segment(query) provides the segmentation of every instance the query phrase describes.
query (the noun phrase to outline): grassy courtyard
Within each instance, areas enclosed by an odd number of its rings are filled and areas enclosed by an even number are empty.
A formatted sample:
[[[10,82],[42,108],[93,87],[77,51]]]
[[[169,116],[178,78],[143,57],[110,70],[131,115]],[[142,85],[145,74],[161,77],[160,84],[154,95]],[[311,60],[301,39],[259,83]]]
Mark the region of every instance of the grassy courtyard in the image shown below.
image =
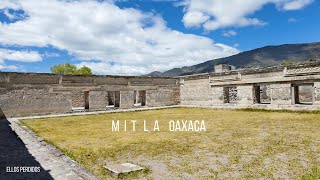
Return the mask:
[[[147,171],[131,177],[143,176],[149,179],[204,179],[208,178],[227,179],[255,179],[259,178],[268,179],[272,178],[279,179],[317,179],[320,174],[320,113],[312,113],[260,111],[250,110],[220,110],[193,108],[173,108],[168,109],[82,116],[59,117],[55,118],[24,120],[22,122],[47,141],[60,149],[93,173],[103,179],[111,178],[102,166],[108,164],[129,162],[146,167]],[[169,131],[169,120],[201,120],[205,121],[206,131]],[[120,131],[112,131],[112,120],[120,120]],[[156,119],[158,120],[160,131],[153,131]],[[124,131],[124,120],[127,120],[127,131]],[[134,131],[130,120],[136,120]],[[144,131],[144,120],[146,120],[146,128],[150,131]]]

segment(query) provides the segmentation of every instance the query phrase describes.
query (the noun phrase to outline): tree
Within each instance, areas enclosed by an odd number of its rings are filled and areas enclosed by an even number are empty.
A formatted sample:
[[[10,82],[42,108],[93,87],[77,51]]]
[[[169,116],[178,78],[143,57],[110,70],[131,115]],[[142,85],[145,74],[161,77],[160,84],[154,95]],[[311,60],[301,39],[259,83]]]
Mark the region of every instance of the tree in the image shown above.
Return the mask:
[[[92,72],[90,68],[86,66],[84,66],[80,68],[75,71],[74,74],[81,75],[92,75]]]
[[[54,65],[54,66],[50,68],[52,73],[55,74],[67,75],[68,74],[85,75],[92,75],[92,72],[90,68],[85,66],[82,67],[78,69],[77,68],[75,65],[68,63],[64,63],[66,64],[60,64]]]
[[[73,73],[77,70],[76,66],[69,63],[64,63],[66,64],[62,64],[54,65],[54,66],[50,68],[52,73],[55,74],[63,74],[61,75],[70,74],[75,74]]]

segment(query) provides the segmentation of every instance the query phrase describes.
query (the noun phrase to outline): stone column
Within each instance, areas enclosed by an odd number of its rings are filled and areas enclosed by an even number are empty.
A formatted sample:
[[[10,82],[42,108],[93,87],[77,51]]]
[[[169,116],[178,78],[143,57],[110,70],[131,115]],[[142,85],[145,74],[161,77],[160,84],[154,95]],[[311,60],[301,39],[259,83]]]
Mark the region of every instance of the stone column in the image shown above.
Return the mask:
[[[238,104],[242,104],[246,105],[253,104],[253,85],[240,85],[242,86],[237,86],[237,98]]]
[[[272,84],[270,85],[271,89],[271,104],[274,105],[291,105],[292,103],[292,93],[291,95],[292,89],[290,88],[292,88],[290,83],[283,83],[279,84]]]
[[[320,82],[315,82],[314,85],[314,105],[316,105],[320,106]]]
[[[311,88],[312,101],[312,105],[316,104],[315,103],[315,88],[313,84]]]
[[[213,104],[223,104],[224,102],[224,88],[222,87],[211,87],[211,99]]]
[[[108,93],[105,91],[89,91],[89,108],[92,110],[104,110],[108,104]]]
[[[134,91],[121,91],[120,94],[120,107],[123,108],[130,108],[134,106]]]

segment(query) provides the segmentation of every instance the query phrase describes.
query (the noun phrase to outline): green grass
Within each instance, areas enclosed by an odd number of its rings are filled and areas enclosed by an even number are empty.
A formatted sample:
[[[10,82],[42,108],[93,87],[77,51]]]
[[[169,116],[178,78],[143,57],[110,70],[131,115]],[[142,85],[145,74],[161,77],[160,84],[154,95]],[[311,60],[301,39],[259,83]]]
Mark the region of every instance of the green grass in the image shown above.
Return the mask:
[[[269,178],[281,179],[285,178],[296,179],[319,179],[320,155],[320,117],[318,112],[311,112],[271,111],[251,109],[235,110],[220,110],[193,108],[173,108],[168,109],[80,116],[61,117],[44,119],[22,120],[23,123],[48,142],[54,145],[96,175],[104,179],[111,178],[102,166],[106,164],[130,162],[146,167],[147,171],[130,175],[124,178],[135,178],[143,175],[149,179],[165,178],[170,179],[182,178],[187,179],[191,178],[248,179]],[[198,120],[205,119],[207,132],[170,132],[167,123],[171,120]],[[137,120],[135,133],[131,130],[116,132],[111,131],[111,120]],[[143,120],[148,121],[147,128],[152,130],[154,120],[159,120],[161,132],[143,132]]]

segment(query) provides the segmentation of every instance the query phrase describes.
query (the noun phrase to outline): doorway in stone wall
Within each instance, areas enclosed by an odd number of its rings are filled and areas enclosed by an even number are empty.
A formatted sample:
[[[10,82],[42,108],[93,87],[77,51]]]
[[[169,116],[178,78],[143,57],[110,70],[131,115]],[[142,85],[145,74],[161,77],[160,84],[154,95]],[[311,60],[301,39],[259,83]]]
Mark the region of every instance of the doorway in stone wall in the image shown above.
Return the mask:
[[[145,106],[146,104],[146,90],[140,90],[139,93],[139,101],[141,102],[141,106]]]
[[[270,104],[271,102],[271,94],[270,85],[266,84],[258,84],[253,87],[254,103],[261,104]]]
[[[120,91],[115,91],[114,94],[115,99],[114,100],[114,107],[120,107]]]
[[[85,91],[84,94],[84,109],[89,109],[89,91]]]
[[[145,106],[146,104],[146,90],[135,90],[134,93],[134,106]]]
[[[115,92],[113,91],[108,91],[107,94],[107,107],[115,107]]]
[[[299,104],[308,105],[312,105],[314,102],[314,84],[295,84],[293,85],[292,86],[292,98],[293,104]]]

